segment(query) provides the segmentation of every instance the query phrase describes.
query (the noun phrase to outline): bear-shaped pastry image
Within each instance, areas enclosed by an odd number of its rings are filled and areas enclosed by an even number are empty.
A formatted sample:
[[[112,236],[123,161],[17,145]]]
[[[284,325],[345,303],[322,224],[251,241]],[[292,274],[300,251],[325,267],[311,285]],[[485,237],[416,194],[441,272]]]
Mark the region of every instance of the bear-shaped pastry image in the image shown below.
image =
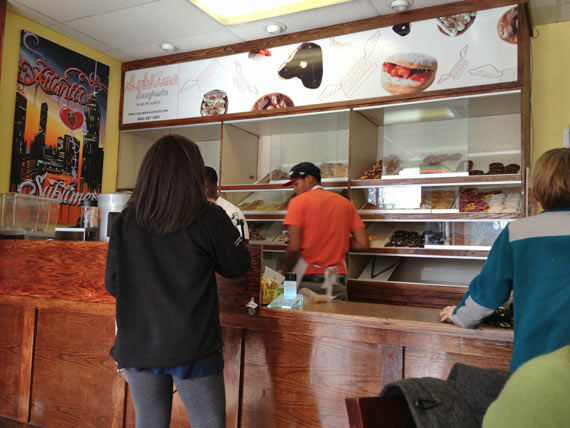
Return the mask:
[[[305,87],[311,89],[315,89],[319,87],[322,81],[323,69],[322,49],[318,44],[312,43],[303,43],[294,50],[289,57],[280,67],[278,71],[279,76],[284,79],[290,79],[296,77],[300,79]]]

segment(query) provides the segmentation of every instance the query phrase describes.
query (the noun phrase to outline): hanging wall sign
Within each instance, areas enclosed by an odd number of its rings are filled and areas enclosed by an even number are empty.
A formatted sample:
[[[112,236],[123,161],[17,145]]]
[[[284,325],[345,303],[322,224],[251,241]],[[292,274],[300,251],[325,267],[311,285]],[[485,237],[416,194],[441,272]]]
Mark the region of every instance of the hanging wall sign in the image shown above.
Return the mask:
[[[230,113],[237,113],[390,96],[513,81],[517,81],[518,6],[509,6],[415,22],[307,42],[221,57],[125,72],[123,124],[160,120],[215,116]]]
[[[96,199],[101,187],[109,74],[108,66],[67,49],[27,31],[22,31],[16,100],[10,184],[11,191],[58,199],[61,205],[59,223],[74,224],[79,214],[78,202],[85,199]]]

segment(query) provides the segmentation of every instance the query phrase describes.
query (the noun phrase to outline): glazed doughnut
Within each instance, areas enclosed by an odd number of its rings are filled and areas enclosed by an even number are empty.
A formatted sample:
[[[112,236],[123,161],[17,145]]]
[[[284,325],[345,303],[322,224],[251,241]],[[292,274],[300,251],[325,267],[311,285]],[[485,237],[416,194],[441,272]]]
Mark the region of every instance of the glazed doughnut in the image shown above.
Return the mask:
[[[446,35],[451,37],[455,37],[460,35],[466,32],[474,22],[477,12],[473,12],[469,13],[465,13],[436,18],[437,25],[440,32]]]

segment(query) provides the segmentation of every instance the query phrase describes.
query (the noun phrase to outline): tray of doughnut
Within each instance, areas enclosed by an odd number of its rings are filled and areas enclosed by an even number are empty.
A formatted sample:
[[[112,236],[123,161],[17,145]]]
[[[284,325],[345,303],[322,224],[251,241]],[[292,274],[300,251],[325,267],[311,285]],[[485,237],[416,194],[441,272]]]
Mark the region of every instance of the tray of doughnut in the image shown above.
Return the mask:
[[[321,179],[329,179],[346,178],[348,174],[347,173],[348,168],[347,163],[339,162],[324,162],[317,166],[319,166],[321,173]]]
[[[455,203],[457,196],[457,190],[440,190],[436,191],[430,190],[426,190],[422,192],[422,197],[420,207],[422,209],[429,209],[429,210],[441,213],[446,212],[458,212],[458,208],[455,208]]]
[[[409,198],[401,195],[390,195],[389,199],[386,195],[379,195],[374,192],[375,188],[370,188],[368,194],[366,202],[361,206],[360,210],[374,210],[395,213],[399,212],[404,213],[458,213],[456,205],[457,190],[434,190],[428,189],[421,191],[421,197],[413,195]],[[391,187],[390,190],[397,190],[397,187]]]
[[[281,233],[283,229],[282,222],[248,222],[248,226],[250,238],[250,241],[261,241],[267,243],[274,241]]]
[[[521,168],[519,164],[513,163],[505,165],[501,162],[493,162],[489,163],[487,169],[482,169],[474,168],[474,162],[471,160],[464,160],[459,163],[457,167],[456,171],[468,171],[470,176],[477,175],[491,175],[514,174],[518,174]]]
[[[243,211],[253,211],[257,212],[262,211],[282,211],[286,210],[290,199],[293,196],[288,192],[283,192],[278,191],[274,192],[255,192],[250,195],[237,206]]]
[[[473,188],[464,188],[460,190],[459,199],[459,212],[477,212],[500,213],[515,213],[520,212],[520,207],[521,197],[520,192],[504,190],[481,190]]]
[[[362,174],[359,179],[361,180],[374,179],[381,179],[382,177],[382,160],[378,160],[378,161],[374,163],[371,167],[365,170]]]

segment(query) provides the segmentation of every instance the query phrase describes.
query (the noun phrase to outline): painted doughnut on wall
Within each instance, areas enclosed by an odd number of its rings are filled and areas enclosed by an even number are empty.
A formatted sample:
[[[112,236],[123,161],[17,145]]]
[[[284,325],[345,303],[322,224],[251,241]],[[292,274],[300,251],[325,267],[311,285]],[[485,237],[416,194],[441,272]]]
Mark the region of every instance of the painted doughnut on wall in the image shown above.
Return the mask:
[[[296,48],[285,62],[280,67],[277,74],[284,79],[299,78],[302,82],[303,86],[310,89],[317,89],[321,84],[323,73],[323,66],[322,49],[317,43],[303,43]]]

